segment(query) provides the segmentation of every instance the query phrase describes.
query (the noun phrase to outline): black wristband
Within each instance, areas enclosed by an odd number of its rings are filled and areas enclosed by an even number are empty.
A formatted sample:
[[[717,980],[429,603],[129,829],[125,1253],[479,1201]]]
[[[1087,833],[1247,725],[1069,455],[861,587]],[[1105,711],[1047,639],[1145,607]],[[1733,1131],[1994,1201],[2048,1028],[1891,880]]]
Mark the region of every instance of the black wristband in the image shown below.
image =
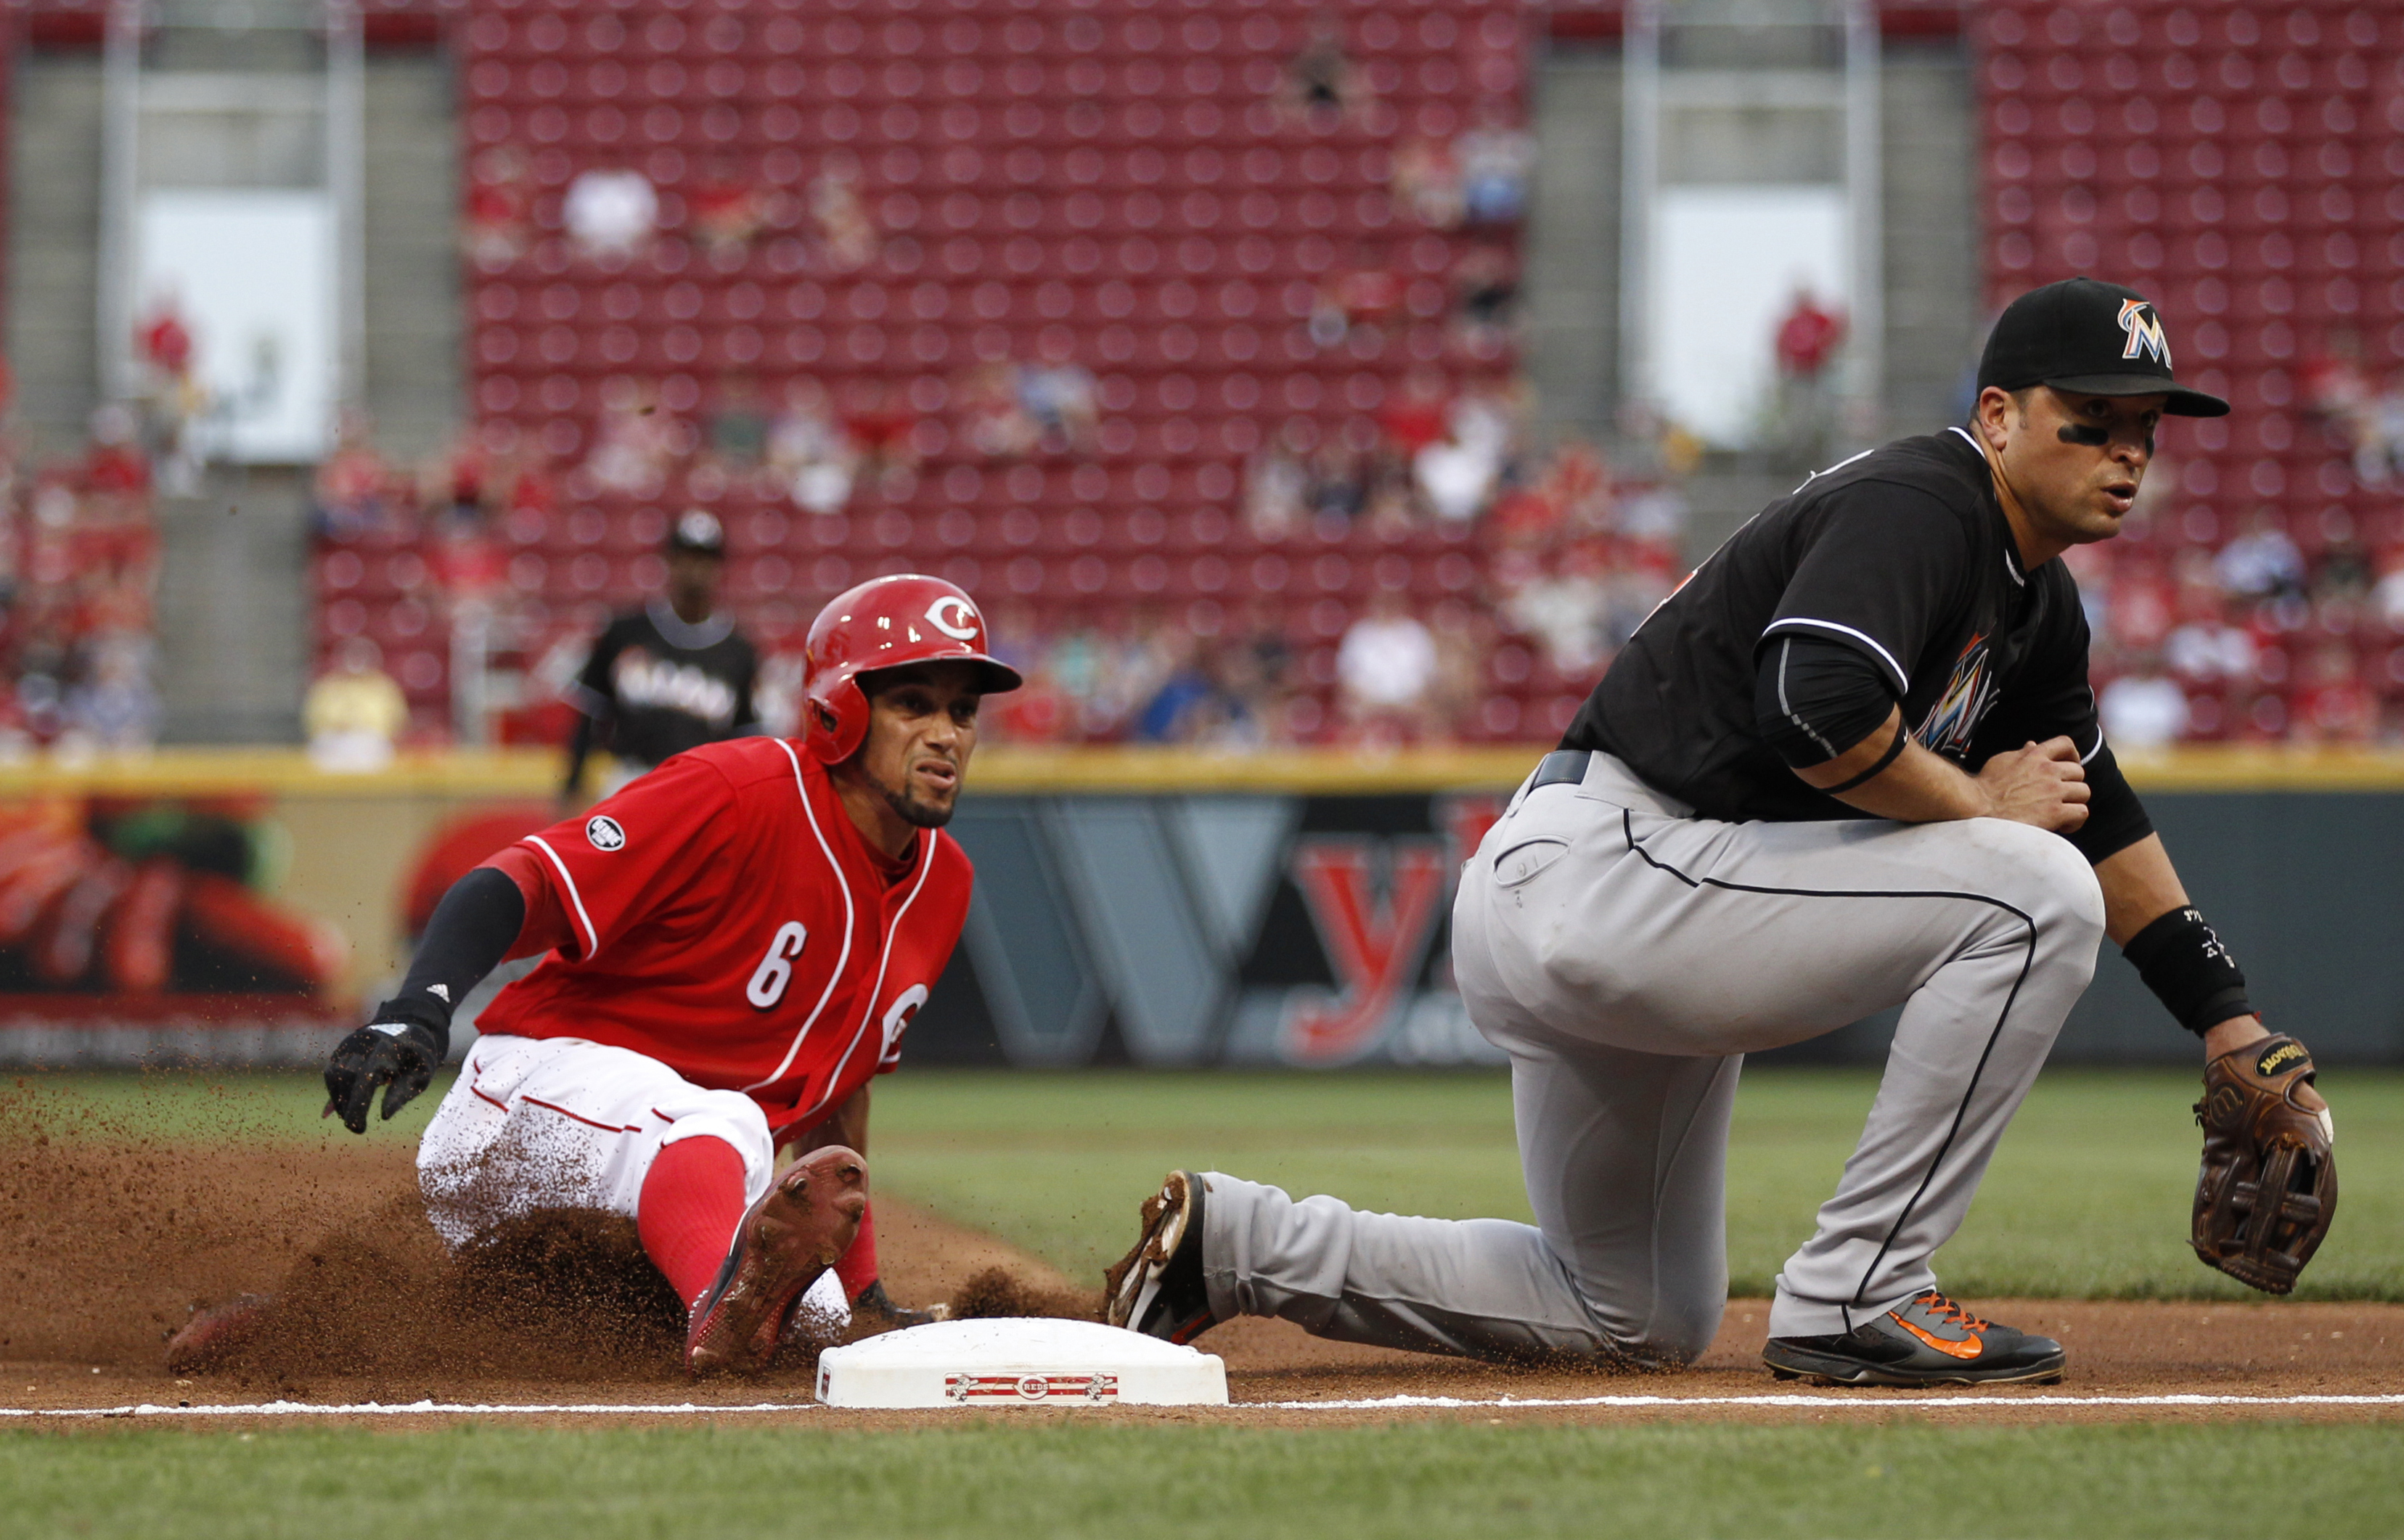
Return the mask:
[[[431,1036],[435,1051],[433,1056],[438,1063],[448,1054],[452,1011],[438,1000],[422,996],[400,996],[380,1003],[369,1019],[370,1025],[406,1024],[423,1029]]]
[[[1901,754],[1908,739],[1908,731],[1899,721],[1893,742],[1877,762],[1865,771],[1836,786],[1822,789],[1826,794],[1835,795],[1856,789],[1884,772]]]
[[[2244,975],[2197,909],[2189,905],[2169,912],[2146,925],[2123,946],[2124,957],[2138,970],[2143,980],[2185,1029],[2201,1036],[2212,1027],[2233,1017],[2257,1014],[2247,997]]]

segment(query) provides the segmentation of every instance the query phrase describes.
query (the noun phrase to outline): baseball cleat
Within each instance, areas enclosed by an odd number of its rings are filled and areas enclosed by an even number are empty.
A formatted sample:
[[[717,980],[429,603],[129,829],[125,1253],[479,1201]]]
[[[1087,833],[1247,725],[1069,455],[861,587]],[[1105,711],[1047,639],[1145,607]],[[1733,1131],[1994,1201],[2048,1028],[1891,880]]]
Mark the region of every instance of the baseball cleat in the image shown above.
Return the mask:
[[[1858,1386],[2059,1382],[2066,1358],[2059,1342],[1978,1319],[1934,1288],[1844,1335],[1769,1338],[1761,1355],[1777,1379]]]
[[[1159,1193],[1146,1198],[1140,1211],[1144,1232],[1132,1252],[1104,1273],[1107,1323],[1182,1345],[1219,1323],[1209,1307],[1203,1273],[1202,1209],[1208,1183],[1195,1172],[1169,1172]]]
[[[863,1157],[840,1144],[817,1150],[788,1168],[743,1217],[718,1279],[692,1307],[685,1354],[688,1372],[695,1377],[719,1372],[755,1372],[765,1368],[775,1356],[796,1300],[852,1245],[867,1203],[867,1173]]]

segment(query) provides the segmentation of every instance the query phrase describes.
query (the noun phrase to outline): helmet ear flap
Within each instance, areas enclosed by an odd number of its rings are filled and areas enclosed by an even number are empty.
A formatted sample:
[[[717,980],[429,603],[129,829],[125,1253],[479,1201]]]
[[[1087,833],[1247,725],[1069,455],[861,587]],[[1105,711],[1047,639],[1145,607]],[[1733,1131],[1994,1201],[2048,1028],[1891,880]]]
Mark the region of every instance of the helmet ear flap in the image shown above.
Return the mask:
[[[806,705],[809,724],[808,744],[816,757],[828,764],[840,763],[858,751],[865,738],[870,712],[869,701],[855,679],[845,678],[834,684],[825,696],[809,696]]]

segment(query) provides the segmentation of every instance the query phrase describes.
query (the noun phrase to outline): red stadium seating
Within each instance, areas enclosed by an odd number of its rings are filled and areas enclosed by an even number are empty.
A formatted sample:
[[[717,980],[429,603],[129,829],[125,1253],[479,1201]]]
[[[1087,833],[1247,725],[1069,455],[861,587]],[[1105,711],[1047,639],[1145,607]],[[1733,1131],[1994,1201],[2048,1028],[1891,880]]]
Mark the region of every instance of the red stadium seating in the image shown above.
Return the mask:
[[[668,507],[704,499],[730,516],[736,552],[731,595],[748,612],[777,600],[804,614],[848,581],[904,567],[973,575],[981,590],[1080,614],[1268,598],[1299,639],[1335,637],[1381,575],[1430,601],[1475,585],[1475,551],[1430,534],[1391,549],[1363,526],[1328,549],[1308,536],[1261,552],[1237,517],[1246,455],[1291,422],[1319,438],[1375,441],[1374,414],[1409,371],[1433,364],[1453,379],[1509,377],[1508,349],[1468,347],[1445,326],[1450,273],[1472,246],[1515,250],[1511,230],[1428,231],[1389,199],[1393,150],[1405,137],[1520,121],[1527,19],[1510,0],[1447,0],[1409,9],[1293,0],[1221,8],[1171,7],[1146,0],[951,0],[922,9],[857,9],[834,0],[711,4],[470,0],[452,22],[466,161],[500,148],[522,159],[528,230],[521,254],[470,263],[465,283],[473,401],[483,425],[573,466],[590,453],[609,381],[635,379],[688,424],[726,379],[749,381],[773,411],[790,379],[819,380],[837,402],[864,383],[918,409],[916,473],[860,485],[841,515],[803,514],[773,488],[698,486],[675,474],[654,497],[605,497],[570,473],[558,513],[516,518],[502,534],[509,592],[553,619],[633,598]],[[1100,415],[1089,448],[1001,461],[967,445],[948,404],[976,364],[1065,357],[1096,375]],[[581,171],[639,169],[659,192],[661,233],[639,257],[593,259],[571,251],[562,222],[565,189]],[[325,635],[391,632],[418,586],[365,547],[320,558]],[[1331,14],[1374,104],[1329,122],[1279,109],[1290,60]],[[1321,286],[1363,268],[1392,273],[1400,304],[1330,350],[1312,345],[1306,326]],[[881,240],[874,258],[849,271],[832,260],[808,204],[812,182],[829,168],[847,168]],[[691,213],[713,177],[759,195],[762,225],[748,242],[710,247]],[[436,662],[402,681],[415,697],[441,688]],[[1526,727],[1551,732],[1548,702],[1530,701]]]

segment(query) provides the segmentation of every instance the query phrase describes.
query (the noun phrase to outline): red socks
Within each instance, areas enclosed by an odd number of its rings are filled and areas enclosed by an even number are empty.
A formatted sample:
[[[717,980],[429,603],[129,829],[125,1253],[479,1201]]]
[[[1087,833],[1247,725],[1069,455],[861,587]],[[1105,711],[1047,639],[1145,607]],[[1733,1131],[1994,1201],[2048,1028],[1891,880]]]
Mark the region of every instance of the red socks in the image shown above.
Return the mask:
[[[638,1199],[637,1228],[645,1251],[689,1308],[715,1282],[746,1210],[744,1164],[739,1154],[722,1139],[699,1135],[667,1145],[657,1154],[645,1179]]]
[[[863,1213],[856,1239],[835,1265],[834,1271],[845,1291],[846,1298],[856,1300],[862,1292],[878,1279],[878,1267],[874,1223],[873,1200]]]

